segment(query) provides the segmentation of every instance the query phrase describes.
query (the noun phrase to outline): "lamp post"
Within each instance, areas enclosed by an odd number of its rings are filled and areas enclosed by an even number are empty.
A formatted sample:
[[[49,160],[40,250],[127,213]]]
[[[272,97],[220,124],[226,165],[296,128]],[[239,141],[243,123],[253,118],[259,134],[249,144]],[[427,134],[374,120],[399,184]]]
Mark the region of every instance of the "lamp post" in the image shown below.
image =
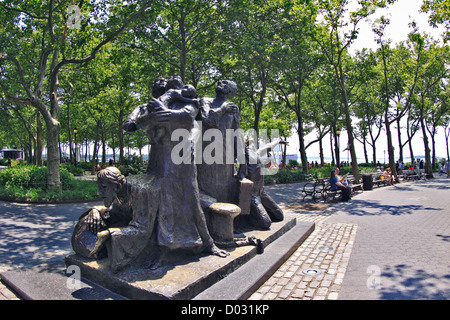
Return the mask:
[[[340,136],[341,130],[339,129],[336,130],[337,140],[336,153],[337,167],[340,168]]]
[[[74,163],[75,167],[77,164],[77,133],[78,131],[76,127],[75,127],[73,131],[74,133],[74,152],[75,156]]]
[[[289,144],[286,140],[282,140],[278,143],[281,145],[284,145],[284,151],[283,148],[281,149],[282,153],[283,168],[284,168],[288,167],[286,165],[286,153],[287,145]]]

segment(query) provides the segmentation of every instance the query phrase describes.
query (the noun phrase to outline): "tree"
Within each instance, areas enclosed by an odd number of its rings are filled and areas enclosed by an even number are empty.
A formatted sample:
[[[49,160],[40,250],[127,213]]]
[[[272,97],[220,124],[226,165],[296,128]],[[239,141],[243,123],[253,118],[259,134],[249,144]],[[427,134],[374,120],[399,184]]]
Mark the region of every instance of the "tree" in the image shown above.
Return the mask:
[[[446,84],[442,81],[432,89],[432,91],[428,99],[431,105],[427,109],[427,113],[425,118],[425,122],[426,128],[431,137],[432,165],[433,171],[436,167],[436,143],[435,138],[437,133],[438,127],[444,124],[449,111],[447,101],[446,103],[448,93],[445,88],[446,88]]]
[[[359,173],[355,148],[354,143],[354,137],[350,107],[350,102],[348,94],[347,75],[344,71],[344,59],[346,52],[350,46],[357,37],[358,33],[357,27],[360,21],[374,12],[376,7],[384,7],[387,3],[391,3],[394,1],[359,1],[360,7],[346,16],[347,9],[350,1],[346,0],[340,0],[326,1],[316,0],[314,3],[321,18],[317,23],[311,34],[312,39],[317,42],[320,47],[321,52],[325,57],[329,64],[333,67],[335,76],[340,90],[341,97],[341,101],[345,118],[345,126],[348,138],[348,146],[351,156],[352,172],[356,180],[359,181]]]
[[[442,126],[444,128],[444,132],[446,143],[446,147],[447,161],[450,161],[450,152],[449,147],[450,129],[450,114],[447,114],[445,118],[444,119]]]
[[[449,39],[450,35],[450,0],[424,0],[421,8],[423,12],[430,13],[429,20],[430,25],[436,28],[439,24],[443,24],[447,30],[444,35],[444,39]]]
[[[142,50],[147,55],[147,59],[158,61],[161,75],[178,74],[185,83],[191,84],[199,90],[201,90],[200,86],[212,86],[221,74],[215,74],[214,56],[222,51],[217,48],[221,46],[221,31],[219,27],[224,14],[222,7],[226,6],[227,2],[215,0],[208,1],[198,0],[185,0],[183,1],[168,1],[162,2],[162,10],[155,20],[151,19],[134,30],[134,39],[130,47]]]
[[[448,46],[440,47],[437,42],[432,39],[425,34],[421,34],[416,31],[410,34],[410,40],[414,47],[418,47],[423,48],[423,53],[420,62],[420,76],[417,82],[417,85],[414,91],[415,95],[414,103],[419,115],[419,119],[422,131],[425,151],[425,171],[429,177],[433,177],[432,168],[432,164],[435,162],[431,160],[431,152],[427,132],[427,126],[426,124],[428,115],[435,113],[432,108],[435,104],[434,98],[437,97],[435,87],[442,83],[443,79],[448,78],[448,67],[447,63],[449,58],[449,51]],[[437,118],[436,125],[440,119]],[[435,136],[433,132],[432,137]]]
[[[304,102],[306,84],[311,75],[318,69],[323,60],[319,54],[317,46],[307,35],[308,26],[305,25],[309,22],[305,17],[305,12],[306,6],[301,7],[296,7],[292,14],[287,17],[288,21],[287,25],[283,27],[283,31],[279,36],[282,44],[276,52],[278,56],[283,57],[276,62],[276,64],[274,80],[270,86],[289,109],[295,113],[297,121],[297,130],[302,169],[306,173],[308,169],[306,151],[307,147],[305,144],[304,138],[307,132],[306,127],[306,119],[308,104]],[[325,130],[319,136],[317,141],[321,141]]]
[[[391,124],[403,115],[403,114],[407,109],[403,109],[401,115],[399,115],[393,120],[390,119],[390,112],[391,108],[390,103],[392,94],[392,90],[389,81],[391,74],[391,69],[388,70],[388,61],[391,54],[389,46],[390,41],[383,38],[386,26],[389,24],[389,20],[382,16],[379,21],[378,26],[374,26],[373,31],[377,36],[376,40],[380,47],[379,51],[380,59],[380,96],[383,102],[383,107],[384,121],[386,133],[389,164],[393,176],[397,179],[397,174],[394,156],[394,148],[392,139]]]
[[[366,163],[369,162],[367,154],[367,150],[366,143],[372,147],[372,162],[376,164],[376,142],[380,136],[383,126],[383,105],[380,101],[380,98],[377,90],[378,82],[377,62],[376,55],[372,50],[363,49],[355,54],[351,63],[346,63],[353,65],[350,79],[352,83],[350,94],[349,96],[352,97],[352,108],[355,115],[360,120],[356,128],[355,139],[363,144]]]
[[[94,59],[102,47],[113,40],[150,7],[150,1],[143,2],[139,7],[136,1],[130,1],[125,5],[118,1],[82,1],[79,9],[87,12],[81,16],[70,11],[73,7],[68,7],[69,2],[62,4],[51,0],[45,3],[38,1],[29,1],[25,2],[14,0],[0,2],[1,29],[0,34],[1,45],[0,58],[0,85],[4,98],[11,103],[35,107],[41,114],[46,125],[47,133],[47,187],[60,189],[58,137],[60,129],[59,117],[61,101],[67,93],[67,86],[59,84],[64,79],[67,68],[73,65],[85,64]]]
[[[1,126],[9,133],[7,140],[1,145],[14,145],[18,147],[22,147],[25,151],[24,159],[39,166],[42,166],[42,137],[43,131],[40,113],[35,110],[29,110],[24,106],[18,105],[14,105],[3,102],[1,105],[1,112],[3,121]],[[4,139],[0,139],[1,142]]]
[[[280,35],[284,30],[285,24],[282,17],[288,13],[280,7],[280,1],[258,0],[250,0],[242,2],[233,2],[229,10],[226,23],[229,36],[227,43],[230,47],[229,52],[233,61],[238,61],[234,68],[233,76],[236,80],[239,90],[247,98],[243,101],[248,103],[253,107],[254,113],[254,118],[253,129],[258,133],[261,112],[265,104],[266,95],[273,80],[275,66],[281,58],[279,51],[281,44]]]

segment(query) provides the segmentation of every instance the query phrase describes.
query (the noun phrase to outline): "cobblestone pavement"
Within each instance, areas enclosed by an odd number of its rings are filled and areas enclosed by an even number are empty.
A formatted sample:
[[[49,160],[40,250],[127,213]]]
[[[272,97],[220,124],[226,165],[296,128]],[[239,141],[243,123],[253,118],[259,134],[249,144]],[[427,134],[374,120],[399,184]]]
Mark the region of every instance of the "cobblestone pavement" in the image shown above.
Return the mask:
[[[330,224],[325,221],[332,215],[332,209],[328,209],[323,212],[299,212],[297,221],[316,222],[315,230],[280,268],[251,296],[248,300],[285,300],[289,299],[300,300],[337,300],[347,267],[357,230],[357,225],[341,223]]]
[[[347,224],[328,224],[320,221],[316,226],[315,230],[287,261],[274,273],[272,277],[261,286],[249,299],[252,300],[267,300],[290,299],[309,300],[313,299],[318,300],[336,300],[338,297],[347,267],[355,237],[357,229],[357,225]]]
[[[17,296],[11,291],[2,283],[0,281],[0,301],[5,300],[19,300],[21,299]]]
[[[448,196],[450,187],[450,179],[439,178],[430,180],[403,183],[390,187],[377,188],[371,191],[359,192],[347,203],[338,203],[322,211],[296,211],[298,221],[314,221],[317,225],[313,232],[292,255],[249,299],[254,300],[307,300],[368,299],[450,299],[450,200]],[[302,183],[280,186],[267,186],[266,191],[286,210],[293,210],[293,204],[300,203]],[[19,299],[0,282],[0,300]]]

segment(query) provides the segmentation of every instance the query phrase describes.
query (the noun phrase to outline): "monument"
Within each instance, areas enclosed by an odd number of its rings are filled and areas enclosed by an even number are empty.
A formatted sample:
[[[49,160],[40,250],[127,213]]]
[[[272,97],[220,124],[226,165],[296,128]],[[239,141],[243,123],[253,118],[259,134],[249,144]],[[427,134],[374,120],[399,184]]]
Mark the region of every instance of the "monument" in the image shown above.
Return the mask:
[[[272,220],[278,222],[284,219],[283,212],[264,190],[263,185],[262,165],[258,153],[246,148],[239,130],[239,108],[227,100],[235,96],[237,87],[233,81],[225,80],[218,82],[215,98],[199,98],[195,88],[184,84],[180,77],[173,76],[166,79],[159,76],[152,85],[153,99],[148,103],[136,107],[124,122],[124,130],[131,132],[143,130],[147,131],[151,147],[146,174],[124,177],[116,167],[109,167],[100,171],[98,175],[98,189],[105,205],[91,208],[81,215],[72,235],[72,246],[76,254],[66,258],[66,264],[78,264],[86,276],[91,280],[110,287],[131,298],[188,298],[233,270],[250,259],[257,247],[257,253],[263,253],[264,240],[271,241],[273,232],[285,232],[295,224],[295,219],[271,229]],[[230,140],[223,139],[220,145],[223,149],[222,155],[214,154],[214,162],[205,158],[200,162],[196,161],[196,150],[204,155],[213,142],[209,140],[197,139],[213,129],[224,136],[228,129],[238,133]],[[243,215],[248,219],[239,219],[240,223],[249,223],[239,226],[239,235],[234,231],[238,218]],[[176,131],[185,134],[178,140]],[[180,290],[178,282],[187,282]]]

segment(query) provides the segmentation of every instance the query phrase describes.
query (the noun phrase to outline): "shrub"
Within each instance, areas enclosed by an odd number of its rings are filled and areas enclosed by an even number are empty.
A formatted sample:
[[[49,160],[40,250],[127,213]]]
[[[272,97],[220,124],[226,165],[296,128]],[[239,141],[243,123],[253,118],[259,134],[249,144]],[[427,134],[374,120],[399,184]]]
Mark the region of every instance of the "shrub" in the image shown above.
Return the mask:
[[[297,160],[289,160],[288,164],[287,166],[292,168],[297,167],[295,168],[300,168],[301,166],[298,162]]]
[[[89,200],[98,198],[97,193],[97,185],[96,181],[78,180],[73,180],[73,188],[69,190],[63,191],[62,196],[62,200]]]
[[[83,162],[85,161],[77,163],[77,167],[78,167],[84,170],[85,171],[91,171],[92,167],[92,163],[91,161]]]
[[[307,180],[310,176],[311,175],[303,173],[301,170],[299,170],[279,169],[276,174],[272,175],[265,175],[264,178],[264,183],[268,185],[271,184],[281,184],[297,182],[305,180]]]
[[[121,173],[125,176],[141,174],[146,172],[146,164],[138,163],[133,163],[131,164],[123,165],[119,165],[118,169],[119,169]]]
[[[73,174],[75,176],[83,176],[84,174],[85,169],[83,167],[75,166],[69,163],[63,163],[65,164],[61,164],[60,167],[64,168],[69,172]]]
[[[96,181],[86,181],[76,180],[71,172],[69,172],[65,166],[60,166],[61,193],[57,190],[47,190],[47,168],[24,164],[11,167],[0,171],[0,195],[3,199],[27,201],[37,201],[52,202],[64,200],[74,200],[79,199],[84,200],[97,199],[97,185]]]
[[[332,168],[311,168],[306,175],[302,170],[279,169],[275,175],[264,175],[264,182],[266,185],[275,184],[280,184],[298,182],[308,180],[313,180],[319,178],[329,178]],[[361,174],[364,173],[373,172],[377,169],[373,167],[363,167],[359,169]],[[347,173],[352,174],[352,167],[341,167],[340,170],[340,175],[343,175]]]

